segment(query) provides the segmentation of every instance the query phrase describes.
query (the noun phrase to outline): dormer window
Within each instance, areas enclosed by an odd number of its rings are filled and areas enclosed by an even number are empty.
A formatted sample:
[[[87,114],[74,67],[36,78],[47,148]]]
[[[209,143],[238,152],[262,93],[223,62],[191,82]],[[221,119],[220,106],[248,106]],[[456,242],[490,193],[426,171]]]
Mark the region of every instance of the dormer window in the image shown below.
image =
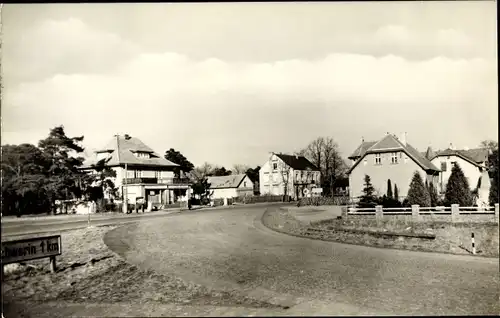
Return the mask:
[[[146,152],[136,152],[134,153],[136,157],[142,159],[146,158],[150,158],[150,154]]]

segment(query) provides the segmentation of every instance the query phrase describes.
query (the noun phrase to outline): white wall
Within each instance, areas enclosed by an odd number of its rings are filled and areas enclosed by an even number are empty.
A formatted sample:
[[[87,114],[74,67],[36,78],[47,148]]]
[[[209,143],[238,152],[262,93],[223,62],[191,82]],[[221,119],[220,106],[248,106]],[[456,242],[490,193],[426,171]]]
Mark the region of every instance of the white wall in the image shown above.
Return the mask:
[[[417,164],[404,153],[398,156],[398,164],[392,164],[390,154],[388,153],[381,156],[381,165],[375,164],[375,154],[367,154],[362,161],[354,168],[349,176],[349,185],[351,198],[362,196],[363,192],[365,174],[370,176],[372,185],[379,196],[387,193],[387,180],[390,179],[393,188],[396,183],[398,189],[399,199],[406,197],[414,172],[418,171],[425,183],[428,174]]]
[[[211,194],[211,199],[227,198],[231,198],[236,197],[238,196],[236,188],[225,188],[223,189],[215,189],[211,190],[212,196]]]
[[[452,166],[452,162],[456,161],[464,173],[464,174],[468,180],[469,186],[471,190],[475,189],[477,185],[478,180],[481,175],[481,172],[478,167],[463,159],[457,156],[441,156],[434,158],[431,162],[437,167],[441,170],[441,162],[446,162],[447,170],[441,172],[439,178],[439,183],[442,179],[442,188],[444,192],[446,189],[446,185],[451,174]]]
[[[274,154],[265,164],[263,164],[259,172],[259,186],[261,195],[271,194],[272,195],[284,195],[285,191],[285,183],[288,179],[287,195],[294,196],[296,192],[294,184],[298,173],[300,179],[309,181],[314,180],[319,187],[320,177],[320,171],[305,171],[295,170],[288,166],[279,158]],[[278,170],[272,170],[272,163],[278,163]],[[283,175],[283,172],[287,172],[290,176]]]

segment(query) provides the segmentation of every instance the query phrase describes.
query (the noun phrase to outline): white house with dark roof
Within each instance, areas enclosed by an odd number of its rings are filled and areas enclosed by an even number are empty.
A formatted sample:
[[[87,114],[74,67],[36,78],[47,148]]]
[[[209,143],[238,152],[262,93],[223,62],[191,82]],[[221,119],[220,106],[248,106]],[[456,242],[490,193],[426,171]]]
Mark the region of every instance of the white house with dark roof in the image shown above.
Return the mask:
[[[135,203],[137,198],[144,198],[150,205],[158,207],[181,201],[186,201],[190,194],[190,183],[188,178],[175,178],[173,169],[178,165],[166,159],[155,152],[138,138],[127,135],[121,136],[115,135],[104,147],[99,150],[95,151],[93,156],[87,159],[82,168],[84,170],[93,171],[92,165],[104,159],[106,165],[115,171],[116,175],[113,181],[121,197],[125,193],[129,203]]]
[[[303,156],[272,153],[269,159],[262,167],[259,172],[259,182],[261,195],[271,194],[272,195],[285,195],[285,192],[295,200],[302,198],[314,188],[320,187],[320,170],[313,164]]]
[[[246,174],[236,174],[238,175],[220,176],[213,176],[207,177],[207,180],[210,185],[209,189],[210,191],[210,197],[213,199],[227,198],[231,198],[243,196],[253,196],[253,183]]]
[[[446,189],[446,185],[450,176],[453,165],[458,164],[464,173],[464,174],[468,180],[469,186],[471,190],[475,189],[477,186],[479,178],[487,171],[489,150],[485,148],[467,149],[456,150],[452,145],[447,149],[434,152],[430,146],[426,153],[427,158],[435,165],[440,168],[441,171],[439,175],[439,190],[443,193]]]
[[[392,134],[387,133],[384,137],[377,141],[362,141],[361,145],[348,157],[353,163],[348,172],[349,178],[350,197],[354,200],[363,195],[364,181],[365,175],[369,175],[371,179],[372,184],[378,195],[384,195],[387,191],[387,180],[390,179],[392,186],[397,185],[400,201],[406,197],[413,174],[417,170],[421,175],[422,179],[433,183],[436,187],[438,184],[438,179],[440,170],[429,160],[413,147],[406,140],[406,133],[399,138]]]

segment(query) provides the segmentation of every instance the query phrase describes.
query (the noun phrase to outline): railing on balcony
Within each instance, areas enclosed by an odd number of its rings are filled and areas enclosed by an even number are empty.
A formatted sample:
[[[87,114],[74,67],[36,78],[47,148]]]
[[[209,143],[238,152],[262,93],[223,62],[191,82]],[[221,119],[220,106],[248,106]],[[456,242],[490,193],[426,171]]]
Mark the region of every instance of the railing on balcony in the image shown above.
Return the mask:
[[[154,184],[158,183],[158,179],[156,178],[127,178],[123,180],[123,184]]]
[[[189,184],[190,180],[187,178],[174,178],[170,177],[172,178],[129,178],[123,179],[123,184]]]
[[[175,178],[170,177],[172,178],[162,178],[158,179],[158,183],[165,184],[186,184],[190,183],[190,179],[188,178]]]

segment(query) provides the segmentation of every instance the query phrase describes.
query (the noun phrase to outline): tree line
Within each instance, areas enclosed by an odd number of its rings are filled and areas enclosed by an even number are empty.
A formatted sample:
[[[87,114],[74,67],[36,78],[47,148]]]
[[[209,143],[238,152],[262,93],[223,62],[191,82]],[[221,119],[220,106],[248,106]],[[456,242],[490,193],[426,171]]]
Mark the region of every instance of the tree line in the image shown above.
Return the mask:
[[[50,212],[56,212],[56,200],[67,200],[85,198],[95,201],[103,197],[105,191],[114,192],[114,186],[108,177],[114,177],[114,171],[106,167],[103,160],[93,165],[96,173],[91,175],[81,171],[84,159],[81,155],[85,149],[81,146],[84,136],[68,137],[62,125],[51,129],[48,137],[39,141],[37,146],[26,143],[18,145],[8,145],[2,146],[2,184],[1,188],[2,200],[2,215],[11,215],[32,214]]]

